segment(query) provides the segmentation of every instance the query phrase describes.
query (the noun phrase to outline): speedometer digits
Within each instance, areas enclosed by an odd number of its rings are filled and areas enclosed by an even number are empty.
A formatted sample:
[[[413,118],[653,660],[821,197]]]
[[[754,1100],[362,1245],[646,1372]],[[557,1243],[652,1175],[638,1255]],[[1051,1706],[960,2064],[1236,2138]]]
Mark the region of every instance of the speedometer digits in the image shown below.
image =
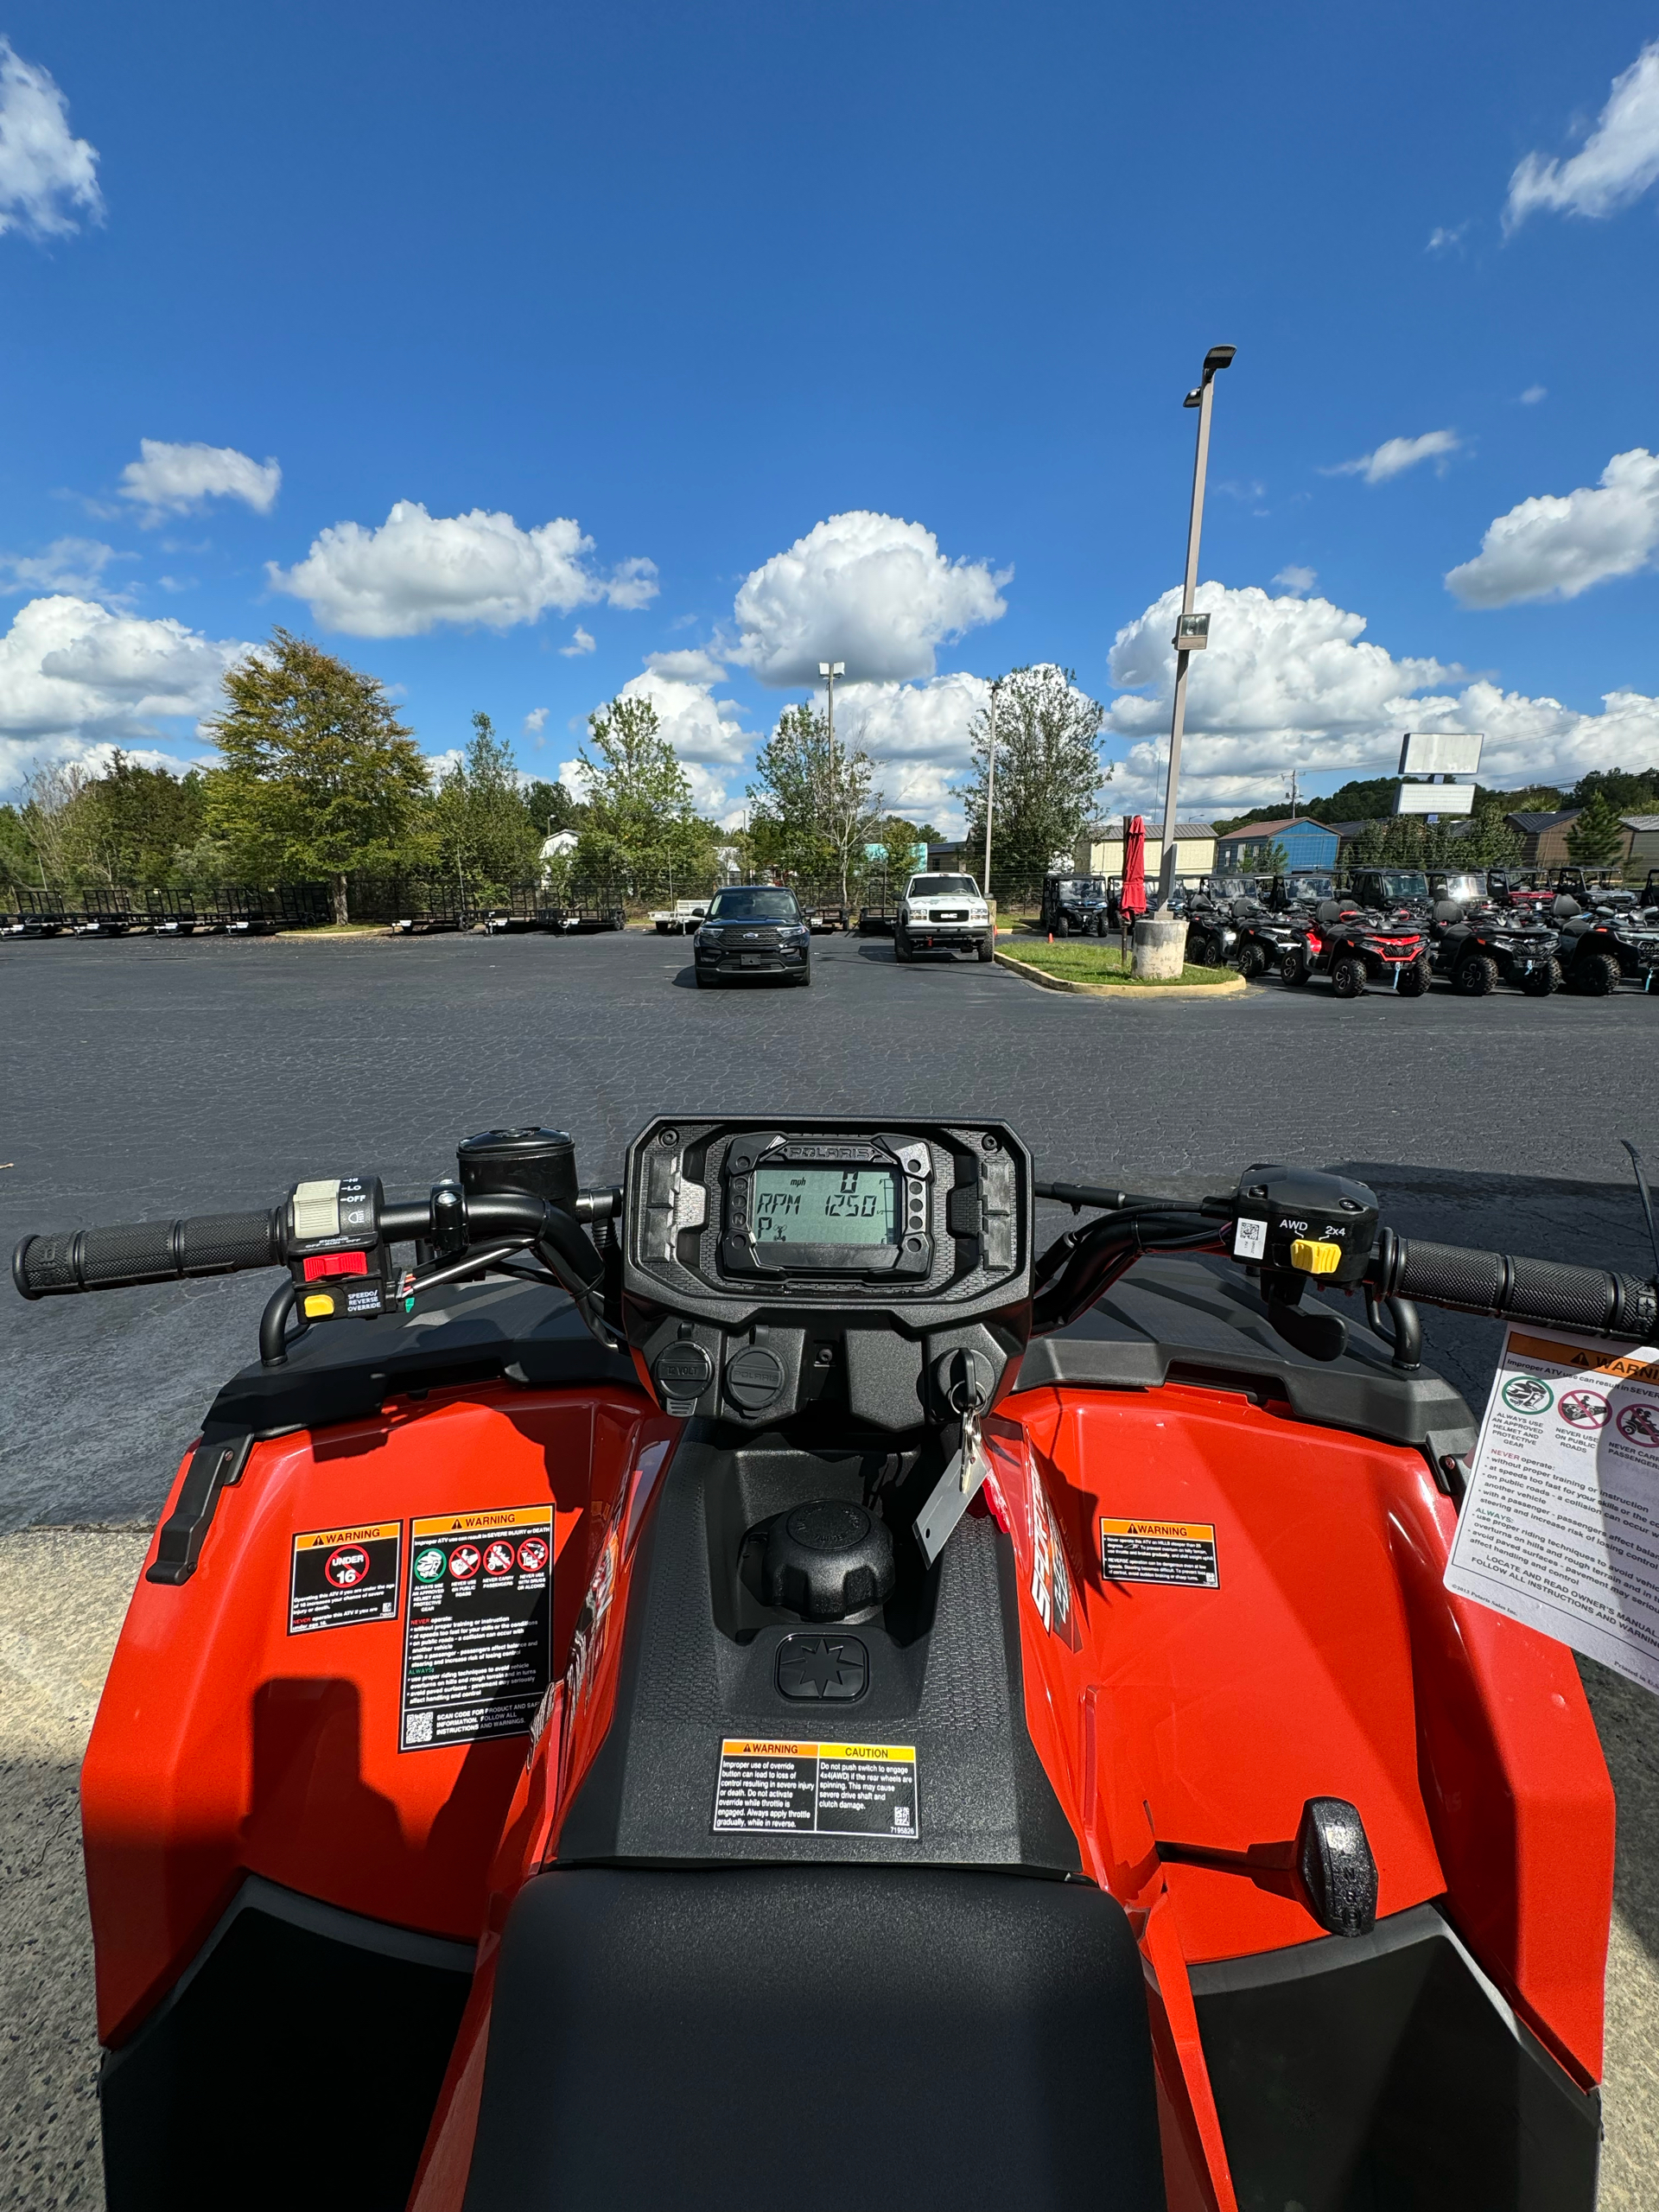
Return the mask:
[[[896,1173],[887,1167],[811,1167],[788,1164],[759,1166],[753,1172],[750,1205],[755,1244],[875,1246],[896,1246],[899,1240]]]

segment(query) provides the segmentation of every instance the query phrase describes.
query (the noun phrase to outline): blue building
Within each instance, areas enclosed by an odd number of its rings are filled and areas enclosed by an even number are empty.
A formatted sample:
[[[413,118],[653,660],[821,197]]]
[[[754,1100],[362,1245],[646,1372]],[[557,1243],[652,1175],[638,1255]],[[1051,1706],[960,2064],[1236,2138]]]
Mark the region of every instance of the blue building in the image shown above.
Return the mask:
[[[1249,872],[1259,866],[1262,852],[1275,844],[1281,848],[1290,869],[1334,870],[1341,842],[1337,829],[1307,817],[1294,817],[1279,821],[1251,823],[1217,840],[1216,867],[1218,873]]]

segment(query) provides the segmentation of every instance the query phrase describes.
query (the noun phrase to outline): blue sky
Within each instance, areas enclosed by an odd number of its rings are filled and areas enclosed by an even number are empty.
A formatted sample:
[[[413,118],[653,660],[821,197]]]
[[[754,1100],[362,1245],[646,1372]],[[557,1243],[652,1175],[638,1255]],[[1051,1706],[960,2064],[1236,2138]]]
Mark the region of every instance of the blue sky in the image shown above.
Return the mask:
[[[1313,791],[1392,766],[1402,728],[1484,728],[1489,776],[1507,784],[1659,759],[1659,8],[1286,4],[1188,16],[1071,5],[673,5],[119,8],[60,1],[0,10],[0,781],[114,744],[191,759],[225,659],[279,621],[309,632],[392,683],[426,750],[442,755],[487,709],[532,773],[556,773],[588,710],[628,682],[652,690],[715,810],[741,805],[747,760],[820,653],[849,660],[846,707],[906,810],[946,821],[982,679],[1033,659],[1061,662],[1110,708],[1109,805],[1151,800],[1167,716],[1167,594],[1181,570],[1194,417],[1179,404],[1211,342],[1240,349],[1218,389],[1202,574],[1215,642],[1193,684],[1184,814],[1275,801],[1294,763]]]

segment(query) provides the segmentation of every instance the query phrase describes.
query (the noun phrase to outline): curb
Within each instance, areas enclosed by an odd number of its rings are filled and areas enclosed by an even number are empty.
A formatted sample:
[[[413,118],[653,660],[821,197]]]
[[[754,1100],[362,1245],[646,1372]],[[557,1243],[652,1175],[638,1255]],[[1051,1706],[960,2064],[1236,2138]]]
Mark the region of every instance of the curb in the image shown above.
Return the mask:
[[[995,956],[996,963],[1042,988],[1125,1003],[1161,1002],[1174,999],[1193,1001],[1229,998],[1249,990],[1246,979],[1236,975],[1226,982],[1207,985],[1175,984],[1135,988],[1112,984],[1088,985],[1050,976],[1013,956],[998,951]]]

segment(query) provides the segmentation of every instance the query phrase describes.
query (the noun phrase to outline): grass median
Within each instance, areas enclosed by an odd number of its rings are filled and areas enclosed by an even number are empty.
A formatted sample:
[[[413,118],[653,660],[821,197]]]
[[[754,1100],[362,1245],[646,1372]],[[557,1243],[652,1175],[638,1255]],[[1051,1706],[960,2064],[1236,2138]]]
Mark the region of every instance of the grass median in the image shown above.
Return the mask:
[[[998,938],[997,950],[1057,979],[1071,983],[1152,991],[1174,985],[1194,986],[1225,984],[1235,980],[1234,969],[1187,964],[1166,986],[1135,976],[1118,944],[1100,941],[1062,941],[1051,944],[1045,939]]]

